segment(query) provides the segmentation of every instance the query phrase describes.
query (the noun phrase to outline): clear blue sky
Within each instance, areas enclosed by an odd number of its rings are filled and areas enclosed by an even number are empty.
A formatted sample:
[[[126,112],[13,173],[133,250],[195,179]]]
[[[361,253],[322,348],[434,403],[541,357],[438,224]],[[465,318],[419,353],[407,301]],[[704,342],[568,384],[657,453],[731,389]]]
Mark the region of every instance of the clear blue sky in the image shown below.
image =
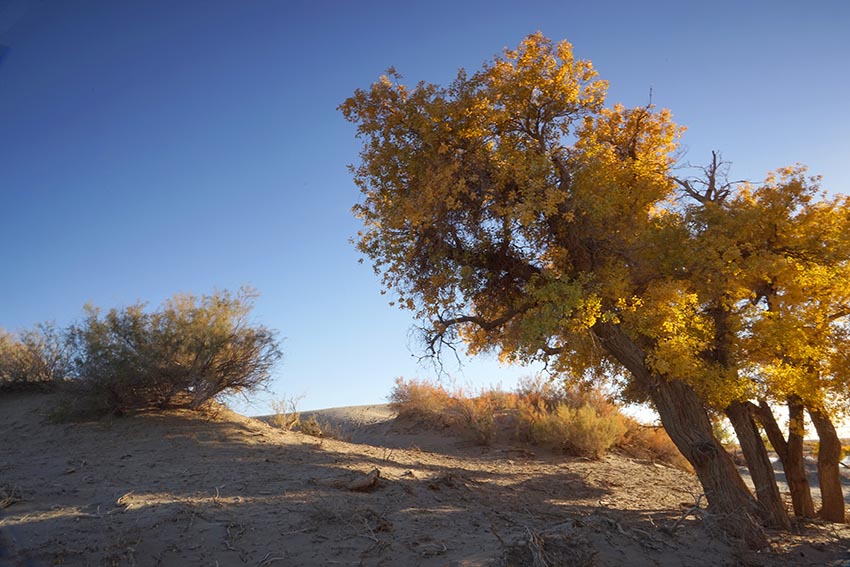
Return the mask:
[[[701,164],[715,148],[734,163],[733,176],[758,180],[770,169],[803,161],[834,192],[850,192],[850,3],[845,1],[585,2],[432,2],[312,1],[144,2],[4,0],[0,8],[0,96],[0,326],[13,330],[49,319],[65,326],[79,316],[85,301],[108,308],[145,300],[155,304],[179,290],[201,293],[250,283],[262,293],[254,318],[281,332],[285,357],[273,388],[277,395],[305,395],[302,408],[383,402],[396,376],[433,378],[433,369],[416,363],[419,346],[409,338],[411,315],[389,307],[368,264],[361,265],[349,240],[359,228],[349,209],[360,197],[345,166],[357,160],[358,142],[335,108],[358,87],[366,87],[392,64],[410,81],[447,82],[461,65],[471,70],[534,31],[572,42],[579,57],[592,59],[602,77],[611,81],[609,103],[646,104],[651,86],[655,104],[672,109],[677,121],[689,128],[684,140],[690,160]],[[458,384],[513,383],[534,369],[510,369],[486,360],[446,366]]]

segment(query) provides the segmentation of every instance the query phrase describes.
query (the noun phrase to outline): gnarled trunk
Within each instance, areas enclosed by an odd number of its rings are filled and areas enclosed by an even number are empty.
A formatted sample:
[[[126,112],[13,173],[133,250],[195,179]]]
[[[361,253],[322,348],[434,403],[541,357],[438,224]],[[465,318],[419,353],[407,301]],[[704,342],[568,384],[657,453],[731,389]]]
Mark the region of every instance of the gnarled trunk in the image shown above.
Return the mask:
[[[781,529],[790,529],[790,521],[779,491],[772,465],[751,413],[747,404],[735,401],[726,408],[726,413],[736,433],[748,467],[755,489],[757,499],[761,509],[761,517],[769,527]]]
[[[763,399],[758,406],[751,405],[752,410],[764,429],[770,442],[780,461],[784,470],[791,497],[794,514],[799,517],[815,517],[814,508],[807,476],[804,469],[800,468],[796,469],[792,468],[789,453],[789,445],[785,438],[783,433],[776,420],[771,409]],[[802,464],[802,451],[797,462]]]
[[[676,446],[693,467],[703,488],[711,511],[724,517],[724,527],[742,538],[751,548],[763,548],[767,546],[766,536],[754,519],[758,512],[758,506],[743,481],[731,458],[716,439],[703,403],[692,387],[681,381],[671,381],[652,374],[646,365],[646,356],[641,348],[617,325],[601,322],[594,325],[594,330],[607,351],[631,373],[638,386],[649,394],[667,432]]]
[[[720,443],[716,440],[708,417],[694,390],[690,386],[679,381],[659,380],[652,393],[652,398],[666,431],[683,454],[693,466],[704,488],[709,505],[721,513],[727,513],[756,510],[755,502],[737,470],[734,463]]]
[[[641,348],[620,328],[614,324],[601,322],[594,325],[594,330],[607,351],[630,372],[637,385],[649,395],[667,433],[694,469],[705,493],[710,511],[726,516],[726,526],[740,536],[751,548],[762,548],[767,546],[767,538],[761,528],[753,519],[759,512],[758,506],[746,486],[730,456],[715,437],[704,405],[693,388],[679,380],[669,380],[652,374],[646,364],[646,356]]]
[[[839,466],[841,454],[841,443],[833,424],[825,411],[809,407],[808,411],[819,438],[818,465],[818,474],[822,500],[821,517],[827,521],[845,523],[845,504],[841,482]]]
[[[803,455],[803,444],[805,432],[804,413],[804,408],[801,398],[793,395],[788,397],[787,401],[789,413],[788,452],[788,459],[786,474],[790,490],[793,496],[798,491],[804,498],[803,503],[805,507],[800,515],[806,517],[814,517],[815,513]]]
[[[700,400],[695,391],[684,382],[659,379],[651,395],[666,431],[682,453],[693,466],[702,486],[709,504],[709,510],[726,516],[731,528],[753,548],[762,548],[767,546],[766,536],[753,519],[760,511],[731,458],[714,436],[710,421]]]

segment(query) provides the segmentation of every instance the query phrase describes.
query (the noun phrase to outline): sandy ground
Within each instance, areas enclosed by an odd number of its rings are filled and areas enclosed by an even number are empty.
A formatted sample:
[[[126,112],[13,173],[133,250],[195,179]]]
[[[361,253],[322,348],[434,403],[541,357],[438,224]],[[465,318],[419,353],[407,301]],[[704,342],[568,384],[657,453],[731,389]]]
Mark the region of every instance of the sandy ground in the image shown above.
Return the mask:
[[[172,411],[90,423],[55,425],[46,421],[51,395],[5,395],[0,402],[0,565],[159,565],[164,566],[367,565],[480,566],[489,565],[711,565],[850,565],[850,527],[813,524],[798,527],[796,535],[772,535],[772,552],[746,553],[696,517],[679,521],[699,490],[694,478],[679,470],[614,455],[596,462],[515,446],[479,447],[440,431],[424,430],[420,424],[395,420],[384,405],[328,410],[321,417],[335,420],[352,442],[321,439],[275,429],[263,422],[223,410],[207,417]]]

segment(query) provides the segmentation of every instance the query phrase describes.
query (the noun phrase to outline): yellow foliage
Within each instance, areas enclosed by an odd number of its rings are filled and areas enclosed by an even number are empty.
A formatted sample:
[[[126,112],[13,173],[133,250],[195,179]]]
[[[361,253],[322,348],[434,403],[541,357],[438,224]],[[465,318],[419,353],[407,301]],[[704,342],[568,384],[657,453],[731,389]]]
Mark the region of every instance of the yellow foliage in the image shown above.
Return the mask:
[[[605,106],[607,87],[589,61],[576,60],[569,42],[553,42],[536,32],[471,75],[462,70],[448,87],[421,83],[408,89],[393,69],[368,89],[358,90],[339,107],[363,141],[360,164],[352,169],[364,199],[353,210],[366,226],[357,243],[402,306],[430,323],[429,343],[436,351],[443,342],[465,341],[470,355],[491,350],[510,363],[546,359],[553,370],[581,377],[626,372],[606,341],[612,326],[625,335],[644,370],[656,378],[685,381],[699,392],[706,404],[721,409],[733,400],[756,396],[780,398],[793,391],[808,400],[847,399],[848,379],[846,320],[850,306],[850,207],[846,198],[826,199],[801,165],[781,169],[759,185],[727,184],[716,160],[699,189],[677,177],[673,167],[681,132],[669,111],[648,107]]]

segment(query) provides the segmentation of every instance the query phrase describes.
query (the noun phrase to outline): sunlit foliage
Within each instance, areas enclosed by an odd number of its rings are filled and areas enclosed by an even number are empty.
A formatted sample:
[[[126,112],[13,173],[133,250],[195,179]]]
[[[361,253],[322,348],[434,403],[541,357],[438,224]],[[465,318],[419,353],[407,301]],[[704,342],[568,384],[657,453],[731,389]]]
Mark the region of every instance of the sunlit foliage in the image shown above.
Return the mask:
[[[401,307],[412,310],[422,322],[427,348],[433,353],[462,341],[471,354],[492,350],[508,361],[546,360],[549,368],[572,380],[620,377],[623,395],[654,402],[673,440],[693,465],[713,506],[730,513],[744,509],[752,499],[713,433],[705,410],[727,411],[750,399],[782,400],[790,394],[801,397],[810,411],[835,412],[847,398],[848,235],[850,226],[847,199],[826,199],[801,167],[784,168],[758,186],[728,182],[717,154],[701,178],[680,178],[674,166],[680,129],[666,110],[647,107],[604,106],[607,83],[599,79],[590,62],[576,59],[568,42],[553,43],[538,32],[471,75],[462,70],[447,88],[421,82],[411,89],[394,69],[367,90],[359,90],[339,107],[363,141],[360,164],[352,168],[364,199],[353,209],[365,225],[356,242]],[[781,502],[773,502],[773,525],[788,525]],[[750,542],[758,546],[764,538],[750,530]],[[740,414],[738,434],[751,416]]]

